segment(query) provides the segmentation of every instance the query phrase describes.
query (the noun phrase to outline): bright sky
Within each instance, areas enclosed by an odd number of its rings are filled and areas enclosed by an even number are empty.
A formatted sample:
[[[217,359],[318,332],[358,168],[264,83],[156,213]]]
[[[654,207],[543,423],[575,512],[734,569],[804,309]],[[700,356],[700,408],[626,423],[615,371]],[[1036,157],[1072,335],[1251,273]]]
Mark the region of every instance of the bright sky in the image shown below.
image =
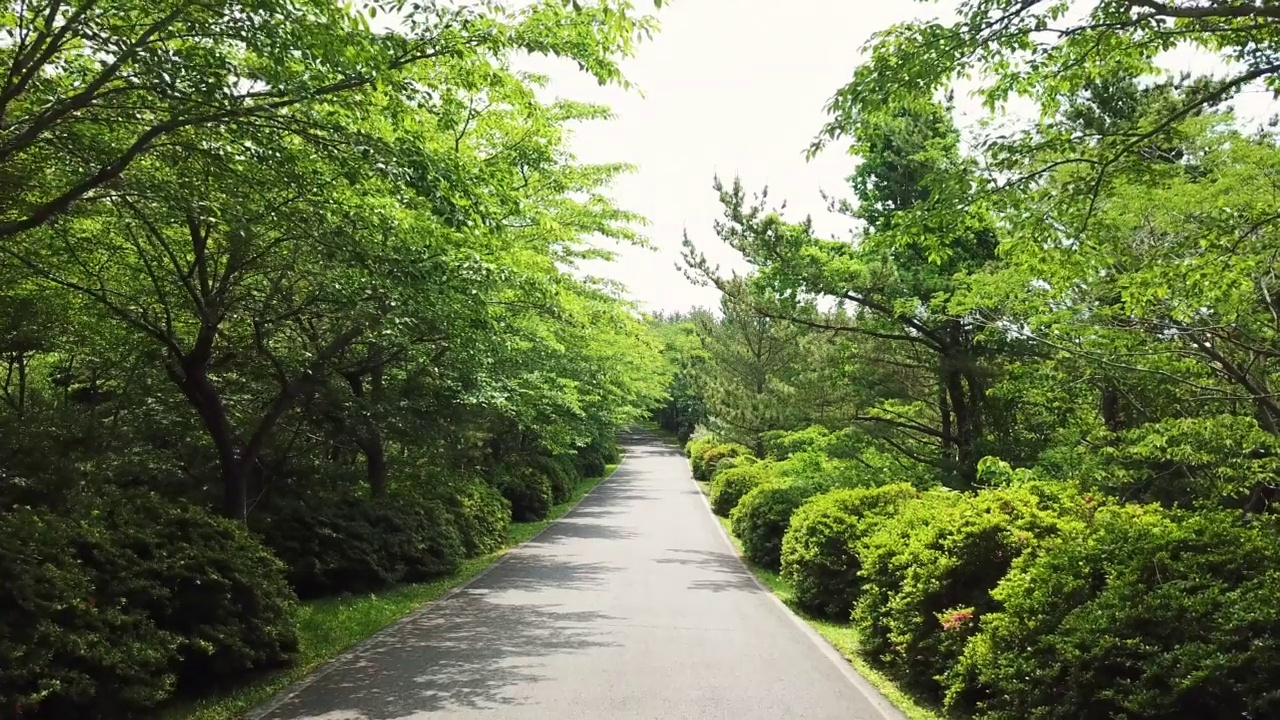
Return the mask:
[[[824,104],[850,78],[863,45],[874,32],[914,17],[932,17],[951,12],[954,2],[922,3],[914,0],[676,0],[658,13],[662,30],[623,66],[626,74],[642,93],[600,87],[572,65],[540,60],[521,65],[552,77],[549,95],[606,104],[615,110],[616,120],[579,126],[571,146],[584,162],[628,162],[640,169],[616,183],[613,194],[621,206],[649,218],[645,231],[655,249],[623,248],[618,263],[589,265],[587,271],[623,282],[646,310],[669,311],[718,306],[719,292],[689,283],[680,270],[682,237],[686,229],[700,250],[727,269],[746,269],[744,260],[715,237],[712,224],[721,214],[711,183],[717,173],[728,182],[739,174],[750,192],[768,186],[772,203],[786,201],[789,218],[812,215],[818,232],[827,236],[844,235],[850,227],[847,219],[829,213],[819,191],[842,195],[854,161],[837,146],[808,162],[803,153],[826,119]],[[1170,52],[1161,63],[1167,70],[1218,74],[1227,70],[1218,57],[1191,50]],[[1260,123],[1278,109],[1269,92],[1245,93],[1234,103],[1239,114]],[[963,130],[984,113],[962,86],[955,99],[958,124]]]
[[[719,305],[715,289],[691,285],[679,271],[682,235],[686,229],[699,248],[727,267],[744,267],[743,261],[716,239],[711,223],[721,215],[711,180],[718,173],[728,181],[739,174],[750,191],[768,185],[772,201],[784,201],[796,218],[811,213],[819,232],[842,234],[848,223],[828,213],[818,191],[841,192],[853,162],[837,147],[812,161],[805,161],[804,150],[825,121],[824,103],[851,76],[859,49],[872,32],[936,8],[906,0],[677,0],[659,13],[662,30],[625,65],[625,74],[644,94],[600,87],[571,68],[547,63],[530,67],[552,76],[551,94],[610,105],[618,116],[615,121],[581,126],[575,133],[572,149],[585,162],[627,162],[638,166],[638,172],[617,182],[612,193],[622,206],[650,219],[645,232],[656,250],[626,248],[616,264],[589,267],[590,272],[624,282],[646,309],[668,311]]]

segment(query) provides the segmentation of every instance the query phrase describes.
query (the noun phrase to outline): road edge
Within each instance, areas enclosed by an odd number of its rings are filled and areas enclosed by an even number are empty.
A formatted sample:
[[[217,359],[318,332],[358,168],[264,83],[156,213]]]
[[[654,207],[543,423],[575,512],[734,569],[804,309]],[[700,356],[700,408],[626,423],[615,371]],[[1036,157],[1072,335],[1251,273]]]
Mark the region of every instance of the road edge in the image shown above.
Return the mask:
[[[797,614],[758,578],[752,571],[713,511],[709,499],[693,477],[691,466],[685,456],[687,468],[686,479],[694,486],[709,517],[719,536],[753,582],[791,622],[794,626],[814,644],[817,648],[866,699],[871,707],[875,709],[883,720],[908,720],[907,716],[869,681],[858,672],[844,655]],[[663,443],[673,447],[667,439],[658,437]]]
[[[624,453],[616,466],[558,518],[526,540],[509,548],[491,563],[472,577],[438,597],[409,612],[397,620],[366,637],[324,663],[306,676],[286,686],[270,699],[248,710],[241,716],[242,720],[261,720],[282,706],[294,697],[334,670],[339,663],[361,653],[377,640],[430,613],[486,576],[518,551],[534,542],[558,524],[571,516],[586,499],[615,477],[625,464],[631,453]]]

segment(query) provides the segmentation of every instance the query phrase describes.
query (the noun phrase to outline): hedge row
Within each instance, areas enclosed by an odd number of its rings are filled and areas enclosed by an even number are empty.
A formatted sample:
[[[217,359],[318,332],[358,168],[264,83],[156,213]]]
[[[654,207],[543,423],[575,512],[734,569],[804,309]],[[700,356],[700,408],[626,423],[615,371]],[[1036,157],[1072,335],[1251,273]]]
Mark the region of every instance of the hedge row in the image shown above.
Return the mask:
[[[381,499],[371,500],[338,483],[326,490],[295,491],[283,480],[258,502],[246,526],[222,519],[194,503],[166,498],[145,490],[104,487],[35,508],[7,500],[0,526],[0,662],[0,716],[40,720],[47,718],[124,718],[146,715],[173,697],[229,684],[253,672],[287,663],[298,646],[293,621],[296,599],[369,592],[397,583],[422,581],[452,572],[464,558],[495,552],[505,544],[510,521],[543,519],[552,505],[570,498],[586,472],[598,476],[618,455],[613,444],[599,443],[573,456],[525,458],[499,467],[492,482],[457,478],[400,478]]]
[[[239,525],[192,506],[176,504],[144,491],[120,491],[107,488],[95,491],[94,497],[77,498],[61,513],[18,506],[0,517],[0,577],[6,578],[0,597],[0,704],[24,718],[115,718],[136,715],[185,690],[223,684],[253,670],[285,663],[297,644],[291,619],[294,597],[286,582],[284,565]]]
[[[1273,607],[1280,590],[1280,548],[1273,529],[1243,522],[1240,513],[1190,512],[1152,506],[1105,504],[1061,486],[1029,483],[967,495],[941,491],[919,492],[905,485],[819,494],[794,513],[782,544],[782,571],[795,585],[798,600],[809,612],[854,620],[864,652],[917,691],[941,700],[957,715],[997,719],[1277,717],[1280,706],[1280,616]]]
[[[1234,511],[1198,511],[1104,500],[1096,483],[1046,482],[1011,473],[1004,486],[967,494],[896,483],[878,485],[866,471],[826,456],[834,436],[812,429],[765,437],[766,459],[746,464],[710,459],[727,457],[712,435],[696,438],[688,448],[693,465],[710,478],[713,510],[730,520],[749,560],[781,571],[794,588],[797,604],[812,614],[855,623],[863,652],[915,691],[940,701],[956,716],[1004,720],[1100,720],[1116,718],[1280,718],[1280,618],[1274,599],[1280,596],[1280,547],[1275,526]]]

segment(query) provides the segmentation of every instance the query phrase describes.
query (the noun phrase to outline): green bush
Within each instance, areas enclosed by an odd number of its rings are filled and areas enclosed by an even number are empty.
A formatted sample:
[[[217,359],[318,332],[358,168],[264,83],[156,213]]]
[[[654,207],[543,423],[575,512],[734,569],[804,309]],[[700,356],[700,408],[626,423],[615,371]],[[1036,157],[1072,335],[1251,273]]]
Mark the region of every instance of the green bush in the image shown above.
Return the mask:
[[[720,459],[715,466],[715,471],[711,476],[709,482],[714,483],[717,476],[730,469],[752,465],[760,462],[754,455],[738,455]]]
[[[457,522],[442,501],[425,498],[405,493],[372,503],[372,525],[379,533],[379,549],[388,560],[394,582],[420,582],[451,573],[458,568],[465,554],[464,541]]]
[[[919,496],[919,491],[909,484],[897,484],[878,488],[860,489],[837,489],[811,498],[794,513],[782,541],[781,564],[783,575],[791,582],[797,603],[811,613],[841,620],[848,620],[858,592],[860,564],[858,553],[859,542],[880,522],[904,503]]]
[[[774,478],[770,461],[732,467],[718,471],[711,483],[709,496],[713,511],[718,515],[728,517],[744,496],[753,489],[767,480]]]
[[[60,517],[45,510],[15,509],[0,518],[0,576],[7,578],[0,592],[0,704],[25,718],[115,718],[140,714],[167,700],[173,693],[223,684],[253,670],[282,664],[297,647],[291,617],[294,600],[285,583],[283,565],[240,527],[194,506],[169,502],[145,491],[95,488],[93,495],[75,498]]]
[[[381,530],[375,523],[376,513],[369,500],[344,494],[316,493],[274,501],[269,507],[250,516],[249,526],[286,565],[289,582],[300,598],[311,598],[346,593],[368,592],[394,583],[399,577],[398,569],[384,551],[385,545],[378,536]]]
[[[966,495],[934,493],[905,505],[864,540],[860,553],[864,586],[852,615],[865,648],[924,692],[941,695],[938,678],[957,661],[982,616],[998,607],[991,593],[1017,557],[1038,540],[1060,532],[1065,522],[1056,512],[1056,503],[1026,487],[1016,486]]]
[[[459,534],[465,556],[474,557],[495,552],[505,545],[512,515],[510,504],[497,489],[478,479],[462,479],[431,486],[435,497],[444,503]]]
[[[295,599],[285,580],[285,566],[239,525],[195,506],[167,501],[147,491],[100,491],[80,509],[91,527],[102,528],[102,542],[86,542],[80,549],[81,562],[94,570],[97,593],[116,599],[135,612],[143,613],[160,629],[179,637],[177,670],[180,690],[222,684],[256,669],[281,665],[298,646],[292,620]]]
[[[550,477],[531,468],[519,466],[506,466],[499,470],[496,481],[496,487],[510,504],[513,521],[528,522],[540,520],[547,517],[554,502],[554,490]]]
[[[685,454],[692,460],[695,456],[699,456],[711,447],[721,443],[714,435],[707,433],[701,434],[696,434],[689,439],[685,445]]]
[[[710,480],[715,473],[718,465],[724,459],[751,454],[750,450],[741,445],[730,443],[713,445],[699,454],[691,457],[693,474],[696,479],[704,482]]]
[[[557,504],[565,502],[573,496],[583,477],[578,471],[573,457],[562,456],[551,458],[546,458],[541,465],[551,481],[553,493],[553,502]],[[602,475],[605,469],[602,458],[598,458],[598,470],[595,463],[587,469],[592,471],[591,477]]]
[[[814,425],[800,431],[772,431],[763,433],[761,437],[766,456],[773,459],[784,460],[796,453],[810,451],[825,452],[827,444],[831,441],[831,432],[819,425]]]
[[[598,439],[578,450],[573,459],[575,469],[581,478],[594,478],[603,476],[608,465],[619,463],[620,455],[616,442],[612,437],[607,440]]]
[[[758,565],[776,571],[780,566],[781,543],[792,515],[806,499],[826,489],[817,483],[778,480],[764,483],[747,492],[730,514],[733,533],[742,543],[745,557]]]
[[[93,570],[80,562],[78,551],[82,543],[111,542],[102,528],[88,528],[83,523],[20,507],[0,516],[0,634],[0,704],[8,717],[39,718],[113,718],[139,713],[168,699],[176,684],[175,658],[182,638],[159,629],[149,618],[112,596],[99,597]]]
[[[299,597],[309,598],[346,593],[364,593],[403,581],[416,582],[455,570],[464,553],[463,539],[454,519],[441,501],[428,496],[402,492],[377,502],[346,493],[312,493],[273,502],[267,509],[250,517],[250,527],[261,536],[265,544],[286,563],[290,583]]]
[[[1130,718],[1280,718],[1280,615],[1274,606],[1280,594],[1280,548],[1273,530],[1242,525],[1239,512],[1192,514],[1164,511],[1152,506],[1123,506],[1098,509],[1090,528],[1078,527],[1021,558],[992,594],[1003,609],[986,616],[955,671],[948,675],[948,702],[955,707],[976,702],[983,717],[1058,720]]]

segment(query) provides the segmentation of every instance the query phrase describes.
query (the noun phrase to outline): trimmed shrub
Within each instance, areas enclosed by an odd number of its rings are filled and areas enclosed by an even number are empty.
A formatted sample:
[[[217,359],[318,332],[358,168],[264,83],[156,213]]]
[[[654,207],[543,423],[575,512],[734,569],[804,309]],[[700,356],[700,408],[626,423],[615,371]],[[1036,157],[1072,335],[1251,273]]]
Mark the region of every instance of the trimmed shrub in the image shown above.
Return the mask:
[[[149,618],[114,597],[99,597],[92,569],[79,562],[78,549],[83,542],[110,542],[100,528],[89,529],[82,523],[21,507],[0,515],[0,604],[0,701],[6,714],[28,718],[110,718],[131,715],[156,706],[169,697],[176,684],[175,658],[182,638],[158,628]]]
[[[274,502],[267,510],[250,517],[250,526],[287,565],[289,580],[299,597],[310,598],[336,594],[369,592],[402,581],[419,581],[453,571],[464,554],[463,538],[445,505],[432,497],[405,492],[377,501],[340,493],[324,494],[316,493]]]
[[[457,523],[441,501],[404,494],[373,503],[371,524],[378,533],[378,549],[387,560],[393,582],[420,582],[451,573],[458,568],[465,554],[463,539]]]
[[[802,430],[796,431],[770,431],[762,434],[761,438],[766,456],[773,459],[784,460],[796,453],[809,451],[820,452],[825,452],[827,444],[831,441],[831,432],[820,425],[814,425]]]
[[[618,463],[620,459],[620,453],[615,440],[611,438],[606,441],[598,439],[578,450],[573,459],[574,466],[579,476],[583,478],[594,478],[603,476],[608,465]]]
[[[754,455],[737,455],[723,458],[716,464],[715,471],[712,475],[709,482],[714,483],[716,478],[726,470],[753,465],[760,462]]]
[[[774,477],[771,469],[772,463],[767,461],[719,470],[712,481],[709,496],[713,511],[718,515],[728,517],[744,496],[756,487]]]
[[[554,504],[554,489],[549,477],[528,467],[517,467],[513,468],[508,466],[499,470],[495,484],[497,488],[510,505],[513,520],[519,522],[530,522],[546,518]]]
[[[576,490],[581,480],[582,476],[575,467],[573,458],[565,456],[560,456],[551,458],[541,457],[533,465],[535,469],[544,472],[551,481],[553,503],[557,504],[565,502],[571,498]],[[605,468],[602,458],[598,458],[598,472],[594,463],[589,469],[593,471],[591,477],[602,475]]]
[[[371,502],[365,499],[343,494],[316,493],[287,499],[277,499],[268,507],[250,517],[249,526],[286,565],[288,580],[298,596],[305,599],[337,594],[368,592],[394,583],[399,577],[398,569],[383,551],[385,546],[380,543]]]
[[[159,705],[176,692],[221,684],[253,670],[282,664],[297,647],[292,622],[293,598],[285,583],[283,565],[239,526],[194,506],[168,502],[146,491],[95,488],[94,495],[72,499],[65,516],[18,507],[0,518],[0,576],[7,578],[0,592],[0,704],[25,718],[117,718],[140,714]]]
[[[882,523],[864,541],[860,553],[864,586],[852,615],[866,650],[903,675],[922,691],[941,696],[938,678],[959,659],[981,616],[998,608],[990,594],[1018,556],[1039,539],[1060,533],[1065,521],[1053,510],[1055,503],[1023,486],[984,491],[974,496],[938,492],[903,506],[898,514]]]
[[[691,457],[692,468],[695,479],[708,482],[715,473],[719,462],[727,458],[749,455],[751,451],[742,445],[728,443],[714,445]]]
[[[903,504],[919,496],[919,491],[909,484],[897,484],[878,488],[834,490],[811,498],[794,513],[782,541],[781,566],[783,575],[792,583],[797,604],[811,613],[841,620],[848,620],[858,593],[860,565],[858,547],[860,540],[874,530],[877,524]]]
[[[282,665],[298,647],[292,619],[295,600],[285,580],[285,566],[239,525],[195,506],[166,501],[150,492],[102,490],[79,508],[89,526],[102,529],[101,541],[86,542],[80,548],[80,560],[94,571],[97,593],[149,618],[160,629],[180,638],[176,653],[179,690],[222,684],[254,670]]]
[[[991,595],[1004,607],[984,618],[980,632],[970,641],[959,666],[948,677],[948,702],[953,706],[976,703],[984,718],[1104,719],[1116,718],[1280,718],[1280,617],[1274,602],[1280,595],[1280,547],[1272,530],[1242,525],[1239,512],[1193,514],[1164,511],[1152,506],[1123,506],[1098,509],[1090,527],[1077,527],[1021,558]]]
[[[780,566],[781,543],[792,515],[805,500],[825,489],[821,485],[811,482],[791,482],[779,480],[764,483],[747,492],[730,514],[733,533],[743,544],[744,555],[753,562],[763,567],[777,571]]]
[[[696,456],[701,456],[706,450],[720,442],[715,436],[708,433],[693,435],[685,445],[685,453],[691,460]]]
[[[465,557],[474,557],[495,552],[505,545],[512,515],[510,504],[497,489],[478,479],[465,479],[450,482],[432,488],[437,499],[444,503],[459,534]]]

